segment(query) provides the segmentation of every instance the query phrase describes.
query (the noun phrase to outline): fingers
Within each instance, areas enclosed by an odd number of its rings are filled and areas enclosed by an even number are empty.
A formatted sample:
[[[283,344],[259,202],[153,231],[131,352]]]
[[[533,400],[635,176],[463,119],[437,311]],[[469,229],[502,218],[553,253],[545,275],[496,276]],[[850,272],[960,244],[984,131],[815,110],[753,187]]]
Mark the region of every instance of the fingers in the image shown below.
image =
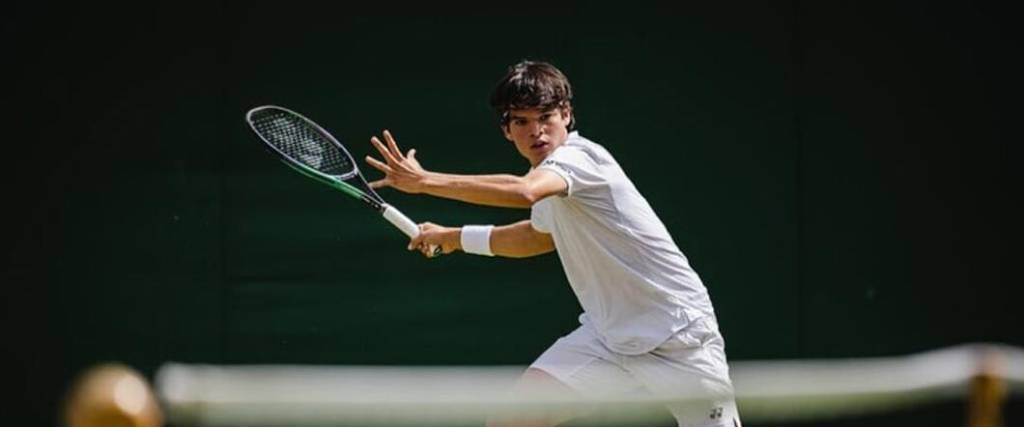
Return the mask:
[[[408,246],[409,250],[417,249],[421,246],[424,246],[424,241],[429,235],[428,231],[434,226],[432,223],[427,222],[418,224],[419,232],[416,237],[410,239],[410,242]]]
[[[365,159],[368,164],[377,169],[385,173],[386,176],[390,174],[392,172],[391,168],[387,165],[367,155]],[[381,188],[386,186],[390,186],[391,181],[386,177],[385,178],[367,183],[372,189],[376,189]]]
[[[380,152],[382,156],[388,164],[396,164],[400,162],[393,154],[390,149],[386,148],[382,142],[375,136],[371,138],[371,144]]]
[[[421,241],[411,241],[408,246],[407,249],[411,251],[414,250],[418,251],[424,256],[428,258],[432,258],[442,253],[438,249],[439,247],[435,245],[425,243]]]
[[[436,256],[442,254],[438,250],[439,247],[434,245],[423,245],[420,247],[420,251],[426,258],[432,258]]]
[[[391,151],[394,157],[401,160],[404,160],[404,157],[399,149],[395,140],[391,133],[387,130],[383,130],[383,135],[388,145],[388,147]]]
[[[408,250],[412,251],[414,250],[419,252],[426,257],[429,258],[433,257],[433,251],[429,250],[429,248],[433,248],[433,245],[428,245],[421,242],[417,243],[410,242],[407,248]]]
[[[412,250],[417,249],[421,246],[422,246],[423,240],[423,235],[422,233],[411,239],[407,247],[408,250]]]
[[[424,257],[429,258],[433,258],[448,253],[443,251],[441,246],[422,244],[414,247],[410,247],[409,250],[416,250],[420,252]]]
[[[415,157],[416,149],[411,149],[407,152],[406,157],[410,159],[415,160]]]
[[[388,165],[370,156],[366,156],[365,161],[373,167],[385,173],[385,174],[389,174],[393,172],[392,168]]]
[[[438,245],[435,241],[437,240],[437,234],[433,232],[439,228],[438,225],[428,222],[418,224],[421,233],[410,240],[407,250],[417,250],[423,255],[428,258],[432,258],[439,254],[437,250]]]

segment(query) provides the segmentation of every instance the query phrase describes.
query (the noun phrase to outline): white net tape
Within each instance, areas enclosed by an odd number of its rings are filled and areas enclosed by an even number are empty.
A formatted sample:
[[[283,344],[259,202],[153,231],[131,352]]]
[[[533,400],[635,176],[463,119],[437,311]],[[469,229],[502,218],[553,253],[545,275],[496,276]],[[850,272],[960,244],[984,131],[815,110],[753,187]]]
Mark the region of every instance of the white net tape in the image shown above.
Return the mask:
[[[598,404],[604,413],[616,414],[616,422],[641,421],[652,415],[651,406],[697,398],[701,396],[671,395],[643,395],[611,396],[599,399],[536,393],[525,396],[513,396],[508,393],[523,367],[380,367],[277,365],[222,366],[169,363],[159,369],[154,385],[171,421],[193,425],[308,426],[339,425],[382,425],[393,424],[438,425],[478,424],[489,416],[508,414],[528,414],[536,410],[556,408],[591,408]],[[730,363],[739,411],[745,421],[773,420],[778,421],[871,413],[966,396],[970,380],[983,372],[1003,379],[1012,394],[1024,390],[1024,349],[992,344],[971,344],[902,357],[769,361],[735,361]]]

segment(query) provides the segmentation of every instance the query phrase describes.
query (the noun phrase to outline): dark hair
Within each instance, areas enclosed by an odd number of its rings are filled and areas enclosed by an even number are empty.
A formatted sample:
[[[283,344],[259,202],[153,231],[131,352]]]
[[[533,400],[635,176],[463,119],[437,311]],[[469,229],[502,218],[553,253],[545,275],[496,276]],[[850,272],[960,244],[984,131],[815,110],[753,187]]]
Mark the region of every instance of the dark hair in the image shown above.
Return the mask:
[[[572,88],[567,78],[557,67],[545,62],[523,60],[509,68],[507,73],[498,83],[490,96],[490,104],[498,114],[501,127],[507,126],[509,119],[509,111],[515,109],[529,109],[536,108],[547,110],[558,108],[571,110]],[[567,129],[572,130],[575,125],[575,120],[572,116]]]

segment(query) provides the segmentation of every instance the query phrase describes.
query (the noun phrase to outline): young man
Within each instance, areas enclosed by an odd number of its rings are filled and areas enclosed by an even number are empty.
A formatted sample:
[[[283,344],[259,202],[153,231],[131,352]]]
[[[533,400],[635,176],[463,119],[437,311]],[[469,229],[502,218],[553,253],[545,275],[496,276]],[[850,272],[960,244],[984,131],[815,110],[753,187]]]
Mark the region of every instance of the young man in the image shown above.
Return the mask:
[[[526,175],[455,175],[428,171],[419,166],[414,149],[403,155],[390,132],[371,139],[384,161],[367,156],[367,162],[386,175],[370,185],[376,188],[389,186],[408,193],[421,193],[483,205],[531,209],[531,219],[503,226],[471,225],[455,228],[421,223],[422,234],[410,242],[409,248],[431,255],[427,248],[439,245],[446,254],[457,250],[486,256],[527,257],[557,251],[569,282],[584,311],[579,329],[558,340],[529,367],[520,382],[521,391],[540,386],[594,398],[618,393],[699,394],[709,397],[668,406],[681,426],[739,426],[739,418],[733,398],[722,336],[706,289],[653,210],[606,149],[575,132],[571,85],[563,73],[549,63],[524,61],[512,66],[491,95],[491,104],[499,114],[501,131],[532,167]],[[554,425],[570,415],[530,421],[529,425]]]

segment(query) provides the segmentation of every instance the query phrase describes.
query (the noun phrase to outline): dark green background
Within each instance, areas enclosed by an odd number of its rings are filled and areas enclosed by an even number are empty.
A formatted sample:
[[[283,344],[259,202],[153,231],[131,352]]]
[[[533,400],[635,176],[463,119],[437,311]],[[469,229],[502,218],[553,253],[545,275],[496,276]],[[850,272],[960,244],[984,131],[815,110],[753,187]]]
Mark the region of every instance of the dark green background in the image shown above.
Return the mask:
[[[1009,43],[1006,10],[984,6],[822,4],[818,2],[683,4],[667,9],[633,4],[601,7],[586,3],[507,3],[486,8],[312,5],[221,3],[194,5],[17,5],[2,17],[7,78],[3,177],[6,207],[2,272],[8,387],[16,391],[3,410],[32,424],[53,425],[59,399],[76,372],[97,362],[117,359],[150,374],[162,362],[370,364],[527,364],[559,336],[574,328],[579,310],[554,254],[524,261],[457,256],[428,261],[404,250],[404,236],[357,202],[292,172],[262,150],[243,122],[244,111],[265,102],[288,106],[322,123],[361,157],[371,151],[368,138],[388,128],[431,169],[460,173],[524,172],[527,165],[497,130],[486,96],[507,66],[523,58],[551,60],[572,79],[580,132],[610,149],[662,218],[711,291],[732,360],[898,355],[980,340],[1024,345],[1013,289],[1021,284],[1009,268],[1016,252],[1019,188],[1007,182],[1019,152],[1008,108],[1017,75],[1007,68],[1018,47]],[[381,195],[415,219],[447,224],[512,222],[529,212],[478,207],[384,190]],[[933,425],[962,425],[962,408],[955,404],[869,420],[873,424],[920,421]]]

